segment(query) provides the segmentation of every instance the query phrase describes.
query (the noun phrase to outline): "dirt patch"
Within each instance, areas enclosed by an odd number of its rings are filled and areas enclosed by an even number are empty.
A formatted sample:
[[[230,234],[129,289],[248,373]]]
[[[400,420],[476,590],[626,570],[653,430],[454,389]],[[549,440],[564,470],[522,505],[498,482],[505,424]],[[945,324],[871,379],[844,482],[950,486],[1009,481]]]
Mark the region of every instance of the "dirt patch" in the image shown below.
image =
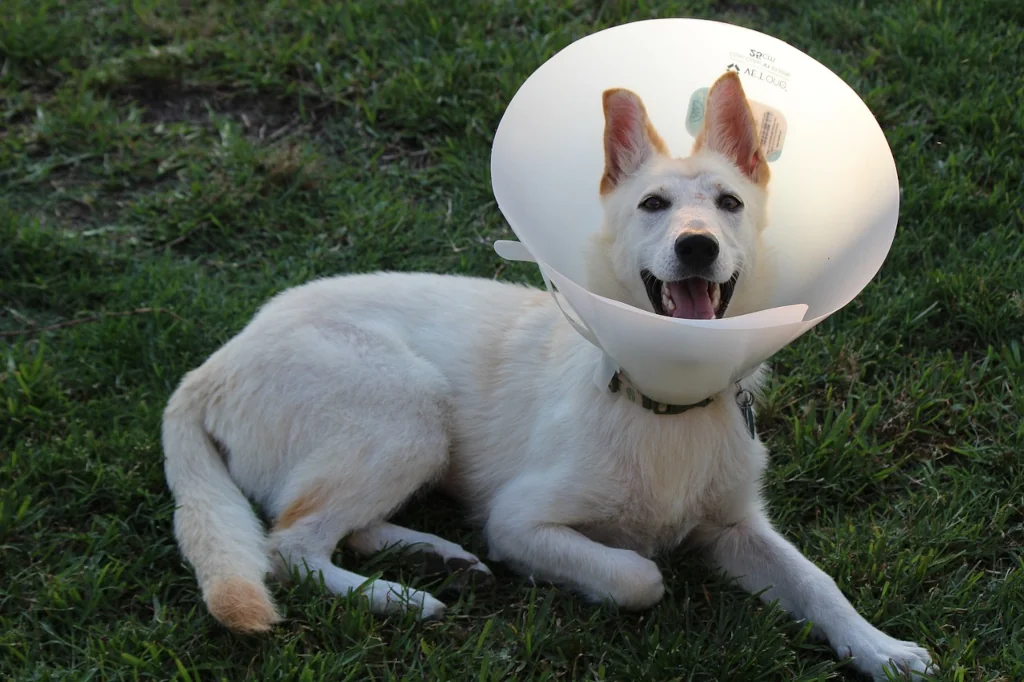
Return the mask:
[[[421,170],[434,164],[435,160],[431,149],[422,146],[422,141],[403,139],[386,143],[385,150],[378,158],[378,169],[397,164],[404,164],[404,167],[415,170]]]
[[[299,120],[299,109],[292,102],[267,96],[234,93],[215,90],[195,90],[163,87],[140,87],[128,93],[129,97],[144,110],[143,121],[151,123],[187,122],[206,123],[212,114],[229,117],[240,123],[248,130],[258,131],[262,128],[272,132]]]
[[[726,0],[724,1],[715,2],[713,6],[715,13],[726,14],[747,18],[757,18],[766,12],[761,4],[752,2],[746,2]]]

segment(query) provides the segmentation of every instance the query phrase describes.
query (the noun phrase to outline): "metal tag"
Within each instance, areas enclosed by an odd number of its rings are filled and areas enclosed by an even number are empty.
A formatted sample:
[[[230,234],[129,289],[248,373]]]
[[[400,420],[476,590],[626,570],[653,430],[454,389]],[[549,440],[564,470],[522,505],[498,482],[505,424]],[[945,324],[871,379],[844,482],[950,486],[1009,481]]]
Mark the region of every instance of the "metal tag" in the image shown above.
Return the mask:
[[[749,435],[752,439],[756,438],[755,418],[753,408],[754,399],[751,393],[747,389],[742,389],[736,394],[736,399],[746,424]]]

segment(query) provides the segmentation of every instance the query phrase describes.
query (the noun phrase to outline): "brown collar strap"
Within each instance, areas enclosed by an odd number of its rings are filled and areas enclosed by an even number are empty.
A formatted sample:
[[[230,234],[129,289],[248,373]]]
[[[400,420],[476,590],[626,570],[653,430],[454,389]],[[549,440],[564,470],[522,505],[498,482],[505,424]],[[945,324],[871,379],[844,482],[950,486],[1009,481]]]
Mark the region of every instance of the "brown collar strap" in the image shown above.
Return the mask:
[[[625,397],[632,402],[640,405],[658,415],[677,415],[694,408],[705,407],[714,400],[710,397],[697,403],[686,405],[675,405],[657,402],[651,399],[638,390],[620,369],[613,376],[608,387],[612,393],[622,392]]]

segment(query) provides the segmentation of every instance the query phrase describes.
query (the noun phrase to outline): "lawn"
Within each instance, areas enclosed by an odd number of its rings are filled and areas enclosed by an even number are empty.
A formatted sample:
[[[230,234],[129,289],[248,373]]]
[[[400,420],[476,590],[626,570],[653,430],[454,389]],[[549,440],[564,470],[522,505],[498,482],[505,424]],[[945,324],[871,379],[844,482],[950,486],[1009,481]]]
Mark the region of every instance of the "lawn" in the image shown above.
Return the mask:
[[[175,548],[158,435],[161,410],[179,378],[240,329],[268,295],[316,276],[384,268],[464,273],[538,283],[533,266],[508,265],[491,251],[492,240],[511,236],[489,190],[489,144],[504,108],[522,81],[558,49],[600,28],[647,17],[692,16],[725,20],[772,34],[807,52],[843,77],[875,112],[894,152],[903,191],[899,230],[883,270],[853,303],[773,358],[775,374],[757,425],[774,455],[765,486],[778,527],[838,583],[868,620],[901,639],[916,639],[936,653],[944,680],[1024,680],[1024,350],[1024,8],[1018,0],[841,2],[396,1],[256,2],[1,0],[0,10],[0,678],[15,680],[400,679],[859,680],[800,626],[712,574],[701,560],[680,552],[659,558],[668,585],[665,601],[643,614],[616,614],[544,584],[533,585],[497,565],[498,587],[452,599],[446,621],[419,625],[407,617],[382,620],[309,584],[277,589],[288,619],[267,637],[231,636],[204,611],[193,576]],[[449,500],[432,495],[401,512],[401,523],[445,536],[483,554],[482,538]],[[345,566],[430,588],[437,583],[391,556],[363,560],[343,552]]]

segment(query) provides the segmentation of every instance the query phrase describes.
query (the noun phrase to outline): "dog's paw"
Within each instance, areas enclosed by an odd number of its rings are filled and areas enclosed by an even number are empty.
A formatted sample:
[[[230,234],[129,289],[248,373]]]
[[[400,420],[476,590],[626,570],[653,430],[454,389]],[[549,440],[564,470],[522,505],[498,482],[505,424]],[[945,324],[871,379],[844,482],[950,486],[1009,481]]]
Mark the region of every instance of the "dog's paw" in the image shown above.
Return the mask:
[[[655,563],[629,550],[615,550],[618,555],[616,570],[607,584],[590,586],[586,591],[592,598],[598,601],[610,600],[620,608],[626,610],[641,610],[652,606],[661,600],[665,591],[663,576]]]
[[[452,575],[442,589],[446,591],[460,592],[468,588],[479,589],[486,589],[492,587],[495,583],[495,579],[490,569],[482,562],[471,554],[463,552],[464,556],[454,556],[446,557],[437,553],[430,552],[420,554],[423,575],[432,576]]]
[[[446,614],[446,605],[428,592],[413,589],[397,583],[379,579],[362,588],[362,593],[369,601],[371,612],[383,616],[406,612],[412,612],[417,620],[441,620]]]
[[[446,569],[454,575],[446,588],[459,592],[470,588],[475,589],[489,589],[495,585],[495,577],[489,568],[479,560],[471,561],[455,558],[445,561]]]
[[[446,614],[446,605],[432,596],[428,595],[421,603],[416,613],[417,620],[424,621],[442,620]]]
[[[876,682],[905,679],[920,680],[923,674],[938,672],[938,668],[933,662],[928,651],[914,642],[897,640],[874,628],[870,629],[850,638],[847,643],[834,645],[835,649],[840,658],[850,657],[852,665],[860,671],[873,677]]]
[[[427,592],[415,590],[406,590],[399,598],[399,604],[396,610],[412,611],[418,621],[426,621],[441,620],[445,617],[447,608],[445,604]]]

